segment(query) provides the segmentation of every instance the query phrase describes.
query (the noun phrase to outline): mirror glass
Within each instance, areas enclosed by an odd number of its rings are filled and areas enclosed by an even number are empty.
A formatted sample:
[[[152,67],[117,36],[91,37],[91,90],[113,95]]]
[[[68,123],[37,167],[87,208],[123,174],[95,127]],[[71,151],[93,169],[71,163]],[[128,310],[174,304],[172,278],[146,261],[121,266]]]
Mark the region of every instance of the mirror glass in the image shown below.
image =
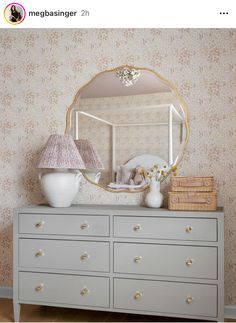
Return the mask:
[[[143,178],[153,166],[157,164],[161,167],[165,165],[167,169],[178,164],[182,157],[188,136],[187,107],[173,85],[152,70],[123,66],[112,70],[102,72],[96,76],[87,84],[78,91],[72,104],[68,109],[66,133],[70,134],[74,138],[80,153],[86,164],[86,168],[83,172],[86,178],[92,182],[101,186],[106,189],[115,191],[126,190],[135,192],[146,188],[149,180],[138,180],[140,176],[133,181],[134,175],[139,175]]]

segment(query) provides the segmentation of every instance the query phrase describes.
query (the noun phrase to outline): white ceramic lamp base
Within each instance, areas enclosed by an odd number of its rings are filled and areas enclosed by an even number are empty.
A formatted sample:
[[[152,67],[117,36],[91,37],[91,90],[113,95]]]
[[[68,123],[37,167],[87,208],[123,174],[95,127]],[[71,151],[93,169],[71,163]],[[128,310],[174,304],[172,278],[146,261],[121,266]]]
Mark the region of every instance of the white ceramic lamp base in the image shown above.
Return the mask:
[[[48,202],[50,206],[55,207],[70,207],[75,196],[78,191],[81,178],[81,173],[72,172],[65,170],[54,170],[53,172],[42,174],[40,172],[39,177],[42,191]]]

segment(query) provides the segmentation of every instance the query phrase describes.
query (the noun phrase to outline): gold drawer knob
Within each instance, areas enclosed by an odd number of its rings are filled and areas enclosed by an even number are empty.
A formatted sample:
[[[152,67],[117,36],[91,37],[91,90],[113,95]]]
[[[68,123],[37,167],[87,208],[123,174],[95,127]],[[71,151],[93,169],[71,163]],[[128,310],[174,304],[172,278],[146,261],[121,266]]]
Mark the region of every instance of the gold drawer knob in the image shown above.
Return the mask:
[[[186,302],[188,304],[192,304],[193,300],[193,298],[194,297],[191,296],[187,297]]]
[[[42,282],[41,284],[35,287],[35,291],[38,292],[43,292],[44,290],[44,285]]]
[[[90,258],[90,255],[86,252],[85,252],[81,255],[80,259],[81,257],[81,260],[86,260]]]
[[[142,229],[140,228],[142,228],[140,224],[136,224],[133,228],[134,231],[138,231]]]
[[[82,230],[89,228],[89,224],[86,222],[85,222],[81,224],[80,227]]]
[[[142,297],[142,293],[138,291],[134,294],[134,299],[137,300],[141,298]]]
[[[190,265],[191,267],[193,263],[193,259],[187,259],[186,262],[186,266],[190,267]]]
[[[138,263],[142,260],[142,256],[137,256],[134,258],[134,262],[137,263]]]
[[[186,231],[185,229],[186,233],[191,233],[193,231],[193,227],[191,226],[186,227]]]
[[[45,255],[44,251],[41,249],[40,249],[36,252],[35,256],[37,257],[41,257]]]
[[[43,228],[44,224],[45,226],[45,221],[42,221],[35,223],[35,227],[38,228]]]
[[[81,289],[80,293],[82,296],[87,295],[90,291],[88,288],[84,287],[85,288]]]

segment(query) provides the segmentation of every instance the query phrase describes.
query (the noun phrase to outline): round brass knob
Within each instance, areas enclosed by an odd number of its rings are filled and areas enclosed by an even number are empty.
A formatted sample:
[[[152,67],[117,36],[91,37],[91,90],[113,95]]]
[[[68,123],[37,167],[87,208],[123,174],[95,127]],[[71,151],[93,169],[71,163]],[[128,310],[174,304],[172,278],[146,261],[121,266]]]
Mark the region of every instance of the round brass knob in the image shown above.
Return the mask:
[[[81,289],[80,294],[83,296],[89,293],[90,292],[88,288],[84,287],[85,288]]]
[[[193,259],[187,259],[186,262],[186,266],[190,267],[190,265],[191,267],[193,263]]]
[[[141,225],[140,224],[136,224],[133,228],[134,232],[135,231],[141,230]]]
[[[191,233],[193,231],[193,227],[191,226],[187,227],[186,226],[186,231],[187,233]]]
[[[45,255],[44,251],[41,249],[40,249],[36,252],[35,256],[38,257],[40,257]]]
[[[36,229],[37,228],[41,228],[45,225],[45,221],[41,221],[36,223],[35,224]]]
[[[137,300],[141,298],[142,297],[142,293],[138,291],[134,294],[134,299]]]
[[[189,296],[188,298],[187,296],[186,303],[188,304],[192,304],[193,300],[193,297]]]
[[[86,252],[85,252],[81,255],[80,259],[81,257],[81,260],[86,260],[90,258],[90,255]]]
[[[80,227],[82,230],[89,228],[89,224],[86,222],[85,222],[81,224]]]
[[[38,292],[43,292],[44,288],[44,284],[42,282],[41,284],[35,287],[35,291]]]
[[[137,256],[134,258],[134,262],[137,263],[138,263],[142,260],[142,256]]]

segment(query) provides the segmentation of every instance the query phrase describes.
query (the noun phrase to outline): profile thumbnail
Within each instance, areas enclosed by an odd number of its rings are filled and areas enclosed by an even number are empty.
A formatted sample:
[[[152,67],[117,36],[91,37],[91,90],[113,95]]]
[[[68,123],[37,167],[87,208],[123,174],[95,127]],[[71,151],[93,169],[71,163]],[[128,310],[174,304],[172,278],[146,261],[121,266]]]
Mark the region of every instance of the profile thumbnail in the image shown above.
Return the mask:
[[[6,21],[10,23],[15,25],[16,24],[20,24],[25,18],[26,13],[24,7],[18,3],[10,3],[5,9],[4,14]]]

